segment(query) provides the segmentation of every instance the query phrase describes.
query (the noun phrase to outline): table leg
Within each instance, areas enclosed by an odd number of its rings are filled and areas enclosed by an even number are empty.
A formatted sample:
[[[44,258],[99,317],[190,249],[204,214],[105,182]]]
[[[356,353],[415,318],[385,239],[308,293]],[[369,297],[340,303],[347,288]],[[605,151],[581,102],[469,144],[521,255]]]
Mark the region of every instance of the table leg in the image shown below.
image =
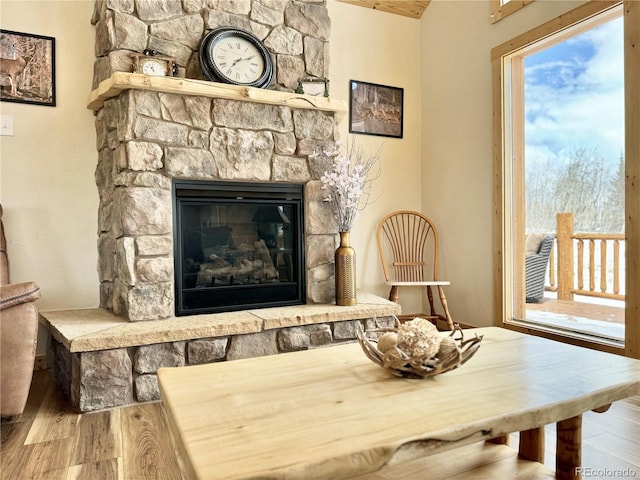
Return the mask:
[[[427,292],[427,296],[430,307],[430,315],[435,316],[436,316],[436,314],[434,304],[433,295],[432,291],[431,286],[426,286]]]
[[[608,411],[611,406],[611,404],[607,404],[600,407],[591,410],[594,412],[597,413],[603,413],[607,411]]]
[[[502,445],[508,445],[509,443],[509,434],[505,434],[485,441],[487,443]]]
[[[582,414],[559,422],[558,421],[556,427],[557,432],[556,455],[556,478],[560,480],[579,480],[581,477],[577,467],[581,467],[581,448],[582,426]]]
[[[519,437],[519,457],[528,460],[538,462],[544,464],[545,448],[545,435],[544,426],[520,432]]]

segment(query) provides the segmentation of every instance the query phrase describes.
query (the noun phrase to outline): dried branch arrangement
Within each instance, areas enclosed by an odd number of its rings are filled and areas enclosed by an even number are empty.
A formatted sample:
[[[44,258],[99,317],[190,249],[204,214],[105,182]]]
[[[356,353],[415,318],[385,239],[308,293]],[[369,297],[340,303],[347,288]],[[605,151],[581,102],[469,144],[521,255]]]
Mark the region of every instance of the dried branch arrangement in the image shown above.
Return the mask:
[[[395,327],[391,328],[378,328],[366,331],[361,328],[357,332],[360,345],[368,358],[383,368],[388,369],[396,376],[411,378],[424,378],[447,372],[461,366],[474,355],[479,348],[483,337],[476,334],[473,338],[465,340],[463,331],[456,323],[455,330],[448,336],[444,336],[439,333],[434,325],[426,319],[418,318],[402,324],[396,318]]]

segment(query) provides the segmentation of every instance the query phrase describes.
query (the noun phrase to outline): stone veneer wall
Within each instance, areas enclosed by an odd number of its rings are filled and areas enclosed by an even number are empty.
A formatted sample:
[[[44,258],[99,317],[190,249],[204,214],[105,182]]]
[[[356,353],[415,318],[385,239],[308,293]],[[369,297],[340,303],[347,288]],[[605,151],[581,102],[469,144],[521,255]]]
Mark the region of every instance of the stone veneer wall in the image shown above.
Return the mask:
[[[322,199],[320,176],[326,168],[326,159],[308,157],[318,142],[334,142],[334,115],[322,112],[238,101],[129,90],[107,101],[97,116],[99,156],[96,177],[100,197],[98,246],[99,250],[100,306],[135,321],[168,318],[174,315],[174,279],[172,225],[172,178],[184,179],[270,182],[291,182],[305,184],[305,250],[307,266],[307,300],[312,303],[331,303],[334,295],[333,266],[337,227],[331,211]]]
[[[299,77],[329,77],[329,50],[330,20],[324,0],[96,0],[92,21],[96,29],[94,76],[93,88],[116,71],[132,72],[131,52],[141,52],[147,48],[175,57],[180,69],[180,77],[203,79],[199,66],[197,52],[200,41],[209,30],[223,26],[230,26],[250,31],[263,41],[274,58],[275,82],[271,88],[289,91],[295,90]]]
[[[394,317],[379,317],[369,319],[334,322],[268,330],[256,333],[162,343],[125,348],[72,353],[61,343],[51,336],[47,350],[48,365],[64,392],[70,399],[73,407],[81,413],[160,399],[157,375],[158,368],[193,365],[289,352],[333,345],[355,340],[358,326],[368,329],[393,326]]]
[[[96,176],[100,199],[98,248],[99,252],[100,306],[135,321],[167,318],[174,315],[171,179],[306,183],[305,221],[307,266],[307,296],[309,302],[324,303],[333,301],[333,256],[336,226],[328,209],[321,201],[319,177],[326,168],[326,161],[308,159],[316,144],[336,141],[335,120],[331,113],[219,99],[127,90],[118,97],[106,101],[96,118],[98,161]],[[176,57],[182,74],[190,78],[201,78],[197,60],[197,46],[206,31],[215,27],[231,25],[250,30],[263,39],[275,58],[276,80],[272,88],[290,90],[295,88],[298,78],[306,75],[327,76],[330,22],[324,0],[97,0],[92,22],[96,25],[96,56],[94,86],[115,71],[132,71],[130,52],[150,48]]]

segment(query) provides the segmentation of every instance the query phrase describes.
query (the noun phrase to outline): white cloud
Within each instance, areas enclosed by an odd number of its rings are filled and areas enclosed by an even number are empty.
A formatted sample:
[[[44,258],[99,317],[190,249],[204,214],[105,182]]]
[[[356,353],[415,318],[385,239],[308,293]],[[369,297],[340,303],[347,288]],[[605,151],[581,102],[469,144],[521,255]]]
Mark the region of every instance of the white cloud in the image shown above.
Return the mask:
[[[572,149],[584,147],[598,151],[608,161],[617,161],[624,147],[624,107],[622,21],[621,17],[566,42],[568,48],[563,51],[567,58],[551,59],[527,68],[527,86],[525,106],[527,115],[526,124],[526,140],[527,155],[550,155],[561,156]]]

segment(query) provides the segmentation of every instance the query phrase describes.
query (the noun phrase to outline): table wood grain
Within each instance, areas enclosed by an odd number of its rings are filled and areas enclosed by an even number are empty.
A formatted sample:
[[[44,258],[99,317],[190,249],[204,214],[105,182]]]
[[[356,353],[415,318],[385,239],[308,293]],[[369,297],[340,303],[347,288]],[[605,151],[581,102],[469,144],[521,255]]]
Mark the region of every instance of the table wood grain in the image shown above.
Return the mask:
[[[483,334],[484,339],[477,354],[459,369],[428,379],[403,379],[394,377],[367,359],[357,343],[278,355],[195,366],[161,369],[158,373],[160,387],[171,425],[193,479],[320,479],[335,480],[375,471],[384,466],[514,432],[531,430],[552,423],[574,418],[585,412],[640,393],[640,361],[564,344],[495,327],[465,330],[465,335]]]

